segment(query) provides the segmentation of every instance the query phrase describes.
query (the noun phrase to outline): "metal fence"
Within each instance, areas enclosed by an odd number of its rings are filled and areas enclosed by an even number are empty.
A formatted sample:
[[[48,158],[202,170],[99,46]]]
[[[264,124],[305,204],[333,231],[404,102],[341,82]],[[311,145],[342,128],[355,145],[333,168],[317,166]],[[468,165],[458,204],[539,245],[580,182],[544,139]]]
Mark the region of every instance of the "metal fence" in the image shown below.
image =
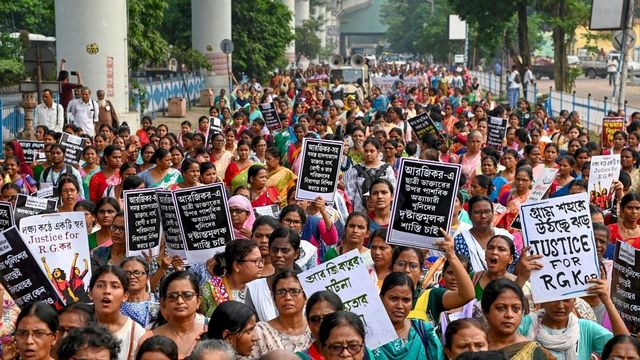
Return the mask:
[[[156,79],[151,77],[147,78],[138,78],[134,80],[139,84],[138,89],[132,87],[130,100],[131,110],[148,114],[155,118],[155,113],[167,110],[169,99],[173,97],[181,97],[186,98],[190,104],[199,99],[200,90],[204,88],[205,81],[204,76],[188,74],[190,75],[169,76],[168,78],[161,76]]]
[[[617,111],[617,106],[611,98],[597,99],[593,98],[590,93],[587,97],[576,95],[576,92],[570,93],[553,90],[553,86],[546,89],[540,89],[535,85],[528,88],[526,99],[531,104],[539,104],[543,98],[542,104],[550,116],[558,116],[561,110],[575,111],[580,114],[580,118],[587,129],[592,132],[600,133],[602,128],[602,119],[611,110]],[[505,93],[505,81],[501,82],[500,77],[490,73],[471,71],[470,73],[472,77],[477,77],[479,82],[483,89],[498,95],[501,93],[501,89]],[[626,115],[640,110],[640,108],[630,106],[625,102],[624,110]],[[544,90],[549,90],[545,94]]]

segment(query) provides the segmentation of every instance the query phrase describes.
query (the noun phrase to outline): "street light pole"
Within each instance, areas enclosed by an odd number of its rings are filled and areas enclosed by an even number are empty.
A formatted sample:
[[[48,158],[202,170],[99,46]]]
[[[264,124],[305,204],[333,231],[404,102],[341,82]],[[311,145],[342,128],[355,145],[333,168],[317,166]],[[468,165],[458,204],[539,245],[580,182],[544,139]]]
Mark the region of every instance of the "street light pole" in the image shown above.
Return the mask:
[[[625,15],[625,27],[623,31],[623,41],[621,49],[621,56],[620,65],[622,66],[621,71],[620,87],[618,101],[618,110],[624,109],[626,97],[626,83],[628,72],[627,58],[629,50],[629,40],[630,36],[629,31],[633,31],[633,7],[634,1],[628,0],[627,3],[627,7]]]

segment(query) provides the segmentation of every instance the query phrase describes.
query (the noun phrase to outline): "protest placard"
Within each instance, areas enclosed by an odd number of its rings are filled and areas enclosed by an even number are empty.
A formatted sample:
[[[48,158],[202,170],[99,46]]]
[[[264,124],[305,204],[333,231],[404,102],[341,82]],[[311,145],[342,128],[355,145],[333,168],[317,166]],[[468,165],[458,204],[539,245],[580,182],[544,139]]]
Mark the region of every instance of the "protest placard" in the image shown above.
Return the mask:
[[[395,190],[393,204],[387,237],[387,242],[394,244],[422,248],[437,249],[433,243],[439,240],[443,240],[439,227],[449,232],[458,185],[460,173],[460,166],[455,164],[447,164],[423,160],[402,158]]]
[[[191,263],[204,263],[215,254],[224,250],[225,245],[234,238],[230,215],[228,211],[226,192],[222,184],[217,183],[209,185],[177,190],[172,193],[176,207],[187,259]]]
[[[32,193],[31,196],[43,199],[56,199],[59,197],[58,188],[54,186],[50,183],[43,183],[42,182],[41,187],[38,191]]]
[[[20,224],[21,219],[30,216],[48,213],[55,213],[57,206],[57,199],[46,199],[30,196],[23,194],[18,194],[14,210],[14,219],[16,224]]]
[[[176,208],[171,191],[161,190],[157,190],[158,207],[164,236],[166,253],[170,256],[179,256],[183,259],[186,259],[184,245],[177,216]]]
[[[259,107],[265,121],[265,124],[270,131],[274,131],[282,128],[282,124],[279,118],[275,103],[271,102],[267,103],[259,104]]]
[[[27,247],[24,240],[16,227],[12,227],[0,233],[0,273],[3,286],[15,301],[17,305],[21,308],[30,303],[36,301],[42,301],[54,306],[57,309],[62,309],[63,305],[60,300],[56,291],[43,272],[39,270],[39,263]]]
[[[22,147],[25,159],[25,162],[29,163],[33,163],[36,156],[39,153],[44,150],[44,142],[35,140],[17,140]]]
[[[375,86],[381,89],[381,94],[387,94],[390,90],[395,90],[395,86],[401,81],[402,81],[407,89],[413,87],[418,87],[419,83],[419,79],[417,76],[409,77],[402,79],[398,76],[372,76],[370,77],[372,87]]]
[[[559,170],[555,168],[544,168],[538,177],[534,180],[534,184],[529,196],[526,201],[529,202],[535,202],[541,200],[548,190],[554,181]]]
[[[610,190],[614,181],[618,180],[621,167],[620,158],[620,154],[615,155],[609,155],[593,156],[591,159],[591,166],[589,175],[588,192],[590,198],[590,202],[604,210],[612,207],[612,194]]]
[[[90,254],[87,229],[83,212],[67,212],[63,213],[44,214],[24,218],[20,225],[20,231],[27,247],[36,259],[40,269],[47,277],[65,304],[76,302],[91,302],[88,294],[89,282],[91,278]]]
[[[343,141],[320,140],[305,138],[303,140],[301,157],[301,172],[297,179],[296,191],[295,196],[297,200],[308,200],[313,201],[319,196],[323,198],[327,203],[333,203],[333,197],[338,184],[338,178],[343,145]]]
[[[68,164],[73,166],[78,165],[81,159],[83,148],[84,150],[84,139],[81,137],[73,135],[67,133],[63,133],[61,137],[59,142],[65,150],[64,161]]]
[[[611,289],[610,293],[614,304],[628,329],[631,334],[636,334],[640,332],[640,270],[637,265],[640,265],[640,250],[636,249],[629,244],[621,241],[617,241],[616,245],[613,269],[611,280]]]
[[[624,117],[603,117],[602,134],[602,148],[608,148],[613,145],[613,141],[614,135],[616,131],[624,130],[625,121]]]
[[[126,247],[126,256],[147,255],[157,256],[159,252],[160,240],[160,226],[157,195],[156,194],[156,189],[137,189],[124,191],[123,194],[125,221]]]
[[[327,290],[332,292],[339,296],[343,304],[343,310],[352,312],[360,317],[364,322],[367,335],[365,344],[370,348],[376,348],[396,339],[397,335],[382,303],[377,290],[368,273],[366,266],[357,249],[356,249],[299,274],[298,278],[308,299],[315,292]]]
[[[417,135],[418,139],[422,139],[424,135],[429,134],[435,135],[441,137],[439,138],[444,138],[444,135],[440,132],[431,118],[428,112],[425,112],[407,120],[413,132]]]
[[[213,146],[213,139],[214,135],[222,132],[222,120],[217,117],[211,117],[213,116],[209,117],[209,130],[207,135],[206,144],[209,148]]]
[[[530,279],[533,299],[536,304],[546,302],[585,296],[588,288],[592,286],[587,280],[591,278],[598,278],[600,274],[587,194],[579,193],[520,205],[520,217],[522,221],[522,229],[526,245],[530,246],[532,254],[539,254],[544,257],[539,261],[544,265],[543,269],[532,271]]]
[[[279,206],[276,204],[272,204],[274,205],[255,207],[253,208],[256,218],[262,216],[270,216],[276,219],[278,219],[281,210]]]
[[[15,225],[13,211],[13,207],[10,202],[0,201],[0,232],[5,230]]]
[[[496,117],[490,117],[488,123],[487,146],[500,150],[503,148],[503,141],[504,141],[507,128],[507,119]]]

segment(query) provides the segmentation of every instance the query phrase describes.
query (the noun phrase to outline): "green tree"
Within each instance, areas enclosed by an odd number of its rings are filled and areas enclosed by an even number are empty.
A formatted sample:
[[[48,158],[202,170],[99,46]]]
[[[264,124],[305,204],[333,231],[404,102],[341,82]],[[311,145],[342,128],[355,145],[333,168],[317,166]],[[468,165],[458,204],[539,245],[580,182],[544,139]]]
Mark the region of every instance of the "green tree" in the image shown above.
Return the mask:
[[[235,47],[233,55],[233,72],[237,74],[244,73],[255,75],[263,80],[276,68],[283,68],[288,64],[284,55],[287,45],[296,38],[292,30],[289,26],[292,14],[283,2],[268,0],[234,0],[232,4],[232,37]]]
[[[145,65],[155,65],[166,63],[168,52],[168,44],[160,30],[167,4],[166,0],[128,0],[128,36],[129,58],[129,68],[134,71],[138,70]]]
[[[25,74],[25,68],[21,60],[21,57],[23,53],[23,47],[19,39],[12,38],[6,33],[0,33],[0,86],[15,84],[24,78]]]
[[[190,48],[192,43],[191,34],[192,30],[191,7],[191,0],[167,0],[168,5],[163,18],[161,29],[166,41],[170,44],[176,47],[186,48]]]
[[[295,34],[295,46],[297,58],[295,63],[299,62],[301,57],[304,56],[308,59],[313,59],[317,57],[321,50],[321,41],[317,34],[321,26],[321,22],[317,19],[313,19],[304,20],[302,26],[296,27]]]
[[[21,30],[26,30],[30,32],[50,36],[55,36],[55,25],[54,0],[4,0],[0,2],[0,32],[17,32]]]

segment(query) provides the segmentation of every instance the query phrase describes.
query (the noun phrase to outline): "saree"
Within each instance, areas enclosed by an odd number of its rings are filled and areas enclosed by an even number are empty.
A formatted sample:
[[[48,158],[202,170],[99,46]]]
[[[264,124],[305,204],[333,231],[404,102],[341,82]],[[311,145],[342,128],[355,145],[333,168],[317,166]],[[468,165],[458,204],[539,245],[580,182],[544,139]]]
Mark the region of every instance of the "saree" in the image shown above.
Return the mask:
[[[176,169],[170,168],[165,176],[161,180],[157,181],[152,177],[150,172],[146,171],[138,175],[144,180],[146,188],[159,188],[168,189],[172,185],[183,181],[180,171]]]
[[[256,207],[269,206],[277,204],[279,197],[279,193],[275,187],[266,187],[266,191],[252,201],[251,200],[251,204],[254,208]]]
[[[397,339],[392,341],[384,345],[373,350],[374,358],[380,360],[411,359],[432,359],[437,360],[443,358],[443,351],[442,346],[432,326],[424,321],[412,319],[410,328],[407,340]]]
[[[94,170],[89,172],[89,173],[84,174],[82,186],[83,186],[85,195],[86,194],[90,194],[89,189],[90,181],[93,176],[97,173],[101,171],[101,167],[99,166],[94,169]]]
[[[277,190],[278,194],[278,199],[283,206],[287,204],[287,194],[290,188],[294,187],[296,184],[297,176],[290,170],[282,166],[279,167],[279,168],[270,173],[266,184],[266,188],[273,187]]]
[[[232,194],[238,186],[247,185],[248,181],[248,170],[253,163],[241,169],[238,166],[236,162],[231,162],[227,168],[224,178],[224,182],[231,191]]]
[[[555,359],[552,357],[547,355],[547,354],[542,348],[542,347],[535,342],[531,341],[526,341],[507,346],[499,350],[509,359],[512,360],[540,360]]]

